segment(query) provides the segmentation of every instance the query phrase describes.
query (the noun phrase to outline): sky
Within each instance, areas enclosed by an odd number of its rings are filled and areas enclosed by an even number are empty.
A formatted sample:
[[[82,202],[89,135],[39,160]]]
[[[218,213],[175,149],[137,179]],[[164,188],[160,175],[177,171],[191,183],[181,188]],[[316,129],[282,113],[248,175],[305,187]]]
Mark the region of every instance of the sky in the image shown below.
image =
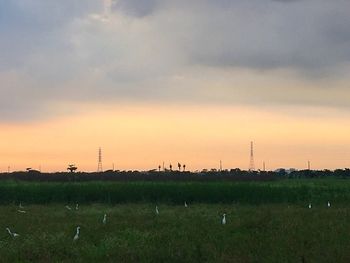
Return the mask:
[[[116,168],[121,170],[138,169],[144,170],[153,169],[163,162],[167,165],[181,163],[191,170],[218,168],[221,159],[224,168],[248,169],[250,141],[254,141],[255,167],[261,168],[264,161],[268,170],[283,167],[306,168],[308,159],[313,169],[332,169],[350,167],[350,75],[350,1],[345,0],[147,0],[0,0],[0,171],[17,171],[30,167],[44,171],[62,171],[73,162],[80,170],[93,171],[97,169],[97,148],[102,147],[104,169]]]

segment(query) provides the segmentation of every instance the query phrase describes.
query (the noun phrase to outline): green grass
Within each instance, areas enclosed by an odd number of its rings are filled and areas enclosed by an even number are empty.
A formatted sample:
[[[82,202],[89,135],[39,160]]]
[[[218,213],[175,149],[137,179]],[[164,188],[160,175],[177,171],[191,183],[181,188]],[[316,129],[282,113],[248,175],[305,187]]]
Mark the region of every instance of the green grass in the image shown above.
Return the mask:
[[[37,205],[25,205],[26,214],[17,213],[18,207],[13,205],[0,205],[0,262],[303,262],[350,262],[350,207],[334,203],[331,208],[327,208],[326,204],[316,205],[310,210],[304,206],[279,204],[251,205],[215,204],[190,204],[187,209],[182,206],[159,204],[160,215],[155,215],[155,203],[142,203],[138,204],[121,204],[114,206],[98,204],[81,205],[79,210],[68,211],[63,204]],[[76,243],[72,241],[77,225],[81,226],[80,238]],[[15,239],[11,238],[6,231],[6,226],[21,235]],[[221,225],[221,216],[225,211],[227,215],[227,225]],[[107,224],[103,226],[102,221],[104,212],[108,214]]]
[[[41,183],[15,181],[0,181],[0,262],[350,262],[350,180],[327,178],[325,179],[299,179],[264,182],[123,182]],[[81,235],[78,242],[73,242],[76,226],[81,226]],[[21,235],[14,239],[5,231],[6,226]],[[68,203],[74,208],[76,201],[81,205],[79,210],[68,211],[65,207]],[[26,214],[17,212],[19,201],[25,206]],[[227,213],[227,225],[221,225],[222,213]],[[107,225],[102,224],[103,213],[108,213]],[[160,215],[155,214],[155,204],[159,205]],[[189,209],[182,206],[185,200],[190,204]],[[328,200],[332,202],[332,208],[325,207]],[[313,205],[312,209],[306,208],[310,201]]]
[[[350,202],[350,180],[340,179],[292,179],[267,182],[141,182],[67,182],[63,183],[43,182],[0,181],[0,203],[5,204],[24,202],[30,204],[67,203],[72,202],[87,203],[100,203],[111,204],[135,202],[159,202],[171,204],[181,204],[186,200],[191,202],[212,203],[225,203],[256,204],[275,203],[304,204],[305,202],[322,203],[331,200],[340,203],[346,204]]]

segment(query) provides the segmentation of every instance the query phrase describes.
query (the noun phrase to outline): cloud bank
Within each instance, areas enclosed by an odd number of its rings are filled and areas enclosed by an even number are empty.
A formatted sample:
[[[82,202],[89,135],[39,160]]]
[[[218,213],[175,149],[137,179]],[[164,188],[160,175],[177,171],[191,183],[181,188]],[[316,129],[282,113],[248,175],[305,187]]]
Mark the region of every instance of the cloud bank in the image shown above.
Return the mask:
[[[33,0],[0,1],[0,90],[3,95],[0,99],[0,120],[20,120],[54,116],[66,105],[75,103],[166,102],[202,103],[263,105],[315,105],[337,107],[346,107],[350,94],[347,83],[350,55],[350,2],[346,0],[329,1],[325,0],[219,0],[215,1],[205,0],[176,1],[166,0],[117,0],[69,0],[55,1]]]

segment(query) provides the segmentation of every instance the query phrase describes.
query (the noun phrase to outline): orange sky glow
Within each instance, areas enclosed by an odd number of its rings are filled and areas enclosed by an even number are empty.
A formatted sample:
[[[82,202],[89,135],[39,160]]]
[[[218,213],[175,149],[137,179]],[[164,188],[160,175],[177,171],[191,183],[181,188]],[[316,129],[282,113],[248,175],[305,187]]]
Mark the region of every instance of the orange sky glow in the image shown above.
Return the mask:
[[[185,164],[190,171],[217,168],[221,159],[225,170],[237,167],[247,170],[249,162],[249,144],[252,139],[255,145],[255,164],[257,169],[262,168],[262,162],[266,161],[266,169],[275,169],[281,167],[294,167],[300,169],[306,168],[308,159],[314,169],[332,169],[350,166],[350,120],[338,112],[325,109],[305,108],[298,111],[266,109],[260,109],[249,107],[190,106],[186,105],[144,105],[134,106],[128,105],[102,107],[97,105],[83,105],[81,111],[75,115],[37,122],[14,124],[9,123],[1,125],[0,165],[1,171],[6,171],[9,165],[12,171],[23,170],[27,167],[44,171],[64,171],[69,163],[74,163],[82,171],[95,171],[97,167],[97,157],[98,147],[103,147],[103,169],[111,169],[114,162],[115,169],[124,170],[136,169],[145,170],[154,169],[164,161],[167,167],[171,162],[175,167],[178,162]],[[304,112],[308,113],[309,117],[303,118]]]

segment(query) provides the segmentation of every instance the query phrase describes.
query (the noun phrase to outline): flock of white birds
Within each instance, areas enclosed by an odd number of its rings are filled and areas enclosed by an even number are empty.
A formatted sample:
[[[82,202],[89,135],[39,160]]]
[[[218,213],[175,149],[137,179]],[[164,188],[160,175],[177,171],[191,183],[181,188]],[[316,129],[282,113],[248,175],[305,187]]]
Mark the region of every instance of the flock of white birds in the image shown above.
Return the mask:
[[[76,233],[73,238],[73,241],[77,241],[79,239],[80,231],[80,226],[77,226],[76,231]],[[15,238],[20,236],[20,235],[14,232],[12,232],[7,226],[6,230],[9,234],[11,237]],[[19,208],[17,211],[20,213],[26,213],[26,211],[22,209],[24,209],[24,208],[20,202],[19,207]],[[102,224],[106,225],[107,221],[107,214],[104,214],[102,221]],[[221,220],[222,225],[225,225],[226,223],[226,214],[224,213],[222,217],[222,222]],[[156,215],[158,215],[160,214],[158,206],[156,204],[155,211]],[[72,210],[73,209],[69,206],[67,205],[64,207],[68,210]],[[327,203],[327,207],[330,208],[331,206],[331,204],[329,200]],[[76,204],[75,209],[75,210],[79,210],[79,204]],[[186,201],[184,203],[185,208],[188,208],[188,205]],[[310,203],[309,202],[308,208],[310,209],[312,208],[312,204]]]

